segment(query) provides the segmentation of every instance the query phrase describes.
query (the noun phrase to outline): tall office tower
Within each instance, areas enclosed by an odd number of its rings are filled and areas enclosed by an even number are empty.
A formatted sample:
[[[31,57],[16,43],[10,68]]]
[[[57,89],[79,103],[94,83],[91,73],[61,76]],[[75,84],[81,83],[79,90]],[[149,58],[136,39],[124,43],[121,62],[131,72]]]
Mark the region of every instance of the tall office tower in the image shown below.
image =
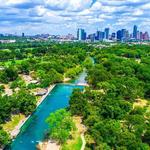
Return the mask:
[[[0,33],[0,37],[3,37],[4,35]]]
[[[137,31],[137,40],[140,40],[140,33],[141,32]]]
[[[134,25],[133,30],[133,38],[136,39],[137,39],[137,27],[138,26]]]
[[[149,36],[148,32],[145,32],[143,35],[143,40],[147,41],[148,39],[149,41]]]
[[[100,31],[97,31],[96,34],[95,38],[96,40],[100,40]]]
[[[113,41],[116,37],[116,33],[112,33],[111,38]]]
[[[126,29],[126,39],[129,40],[130,36],[128,29],[127,31]]]
[[[83,40],[86,40],[87,36],[87,34],[84,30]]]
[[[124,41],[126,40],[126,29],[122,29],[121,32],[121,40]]]
[[[78,29],[77,34],[77,35],[78,40],[82,41],[80,40],[86,40],[86,31],[85,33],[84,29]]]
[[[90,34],[88,37],[88,39],[92,40],[90,41],[93,42],[94,42],[96,38],[95,32],[94,34]]]
[[[95,38],[97,40],[102,41],[104,38],[105,33],[101,31],[97,31]]]
[[[105,39],[109,39],[109,28],[105,28],[105,32],[104,30],[105,34]]]
[[[122,40],[122,32],[123,31],[119,30],[117,32],[117,40],[120,41]]]
[[[26,34],[22,33],[22,37],[25,37],[25,35]]]
[[[105,36],[105,32],[100,32],[100,41],[104,41],[103,40]]]
[[[143,34],[144,33],[140,32],[140,40],[143,40]]]

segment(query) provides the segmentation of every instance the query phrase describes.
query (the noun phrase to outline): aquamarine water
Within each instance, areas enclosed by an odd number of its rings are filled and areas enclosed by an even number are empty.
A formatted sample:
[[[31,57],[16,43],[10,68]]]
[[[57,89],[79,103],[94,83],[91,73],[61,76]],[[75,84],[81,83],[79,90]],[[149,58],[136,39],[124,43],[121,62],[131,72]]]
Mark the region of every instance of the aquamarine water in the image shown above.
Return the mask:
[[[73,89],[78,88],[83,89],[83,86],[80,86],[68,84],[57,84],[56,86],[49,94],[41,104],[31,116],[23,126],[21,129],[21,131],[14,141],[11,145],[11,150],[36,150],[36,146],[40,141],[44,140],[45,135],[47,131],[48,127],[47,122],[46,124],[45,120],[49,115],[51,113],[59,109],[67,107],[69,103],[69,98],[73,90]],[[83,82],[84,81],[83,79],[83,75],[82,78]]]

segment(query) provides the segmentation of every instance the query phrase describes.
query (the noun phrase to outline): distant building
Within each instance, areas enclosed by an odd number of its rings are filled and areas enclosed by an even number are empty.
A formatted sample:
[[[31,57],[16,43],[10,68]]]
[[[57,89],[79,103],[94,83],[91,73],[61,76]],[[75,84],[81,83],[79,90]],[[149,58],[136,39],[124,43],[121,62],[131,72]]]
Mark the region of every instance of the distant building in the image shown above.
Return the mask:
[[[95,39],[100,41],[104,41],[103,40],[105,36],[105,33],[101,31],[97,31]]]
[[[126,41],[126,29],[122,29],[121,32],[121,41]]]
[[[77,38],[79,41],[84,40],[86,40],[86,33],[84,29],[78,29],[77,34]]]
[[[140,40],[140,33],[141,32],[137,31],[137,40]]]
[[[0,43],[15,43],[17,41],[15,40],[0,40]]]
[[[104,30],[105,34],[105,39],[109,39],[109,31],[110,29],[109,28],[105,28],[105,32]]]
[[[117,32],[117,40],[120,41],[122,40],[122,32],[123,31],[119,30]]]
[[[26,34],[22,33],[22,37],[25,37],[25,35]]]
[[[148,32],[145,32],[143,35],[143,40],[148,41],[149,40],[149,36]]]
[[[99,41],[100,39],[100,31],[97,31],[96,34],[95,39]]]
[[[75,39],[74,35],[70,34],[69,34],[65,36],[66,39],[71,40],[75,40]]]
[[[143,32],[140,32],[140,40],[143,40]]]
[[[137,32],[137,27],[138,26],[134,25],[133,30],[133,38],[136,39],[137,39],[137,34],[138,30]]]
[[[112,33],[111,38],[111,39],[115,39],[116,37],[116,33]]]
[[[92,42],[94,42],[96,38],[95,32],[94,34],[90,34],[88,37],[88,39]]]
[[[105,36],[105,33],[104,32],[100,32],[100,41],[104,41],[103,40]]]
[[[0,33],[0,37],[3,37],[5,35],[1,34]]]

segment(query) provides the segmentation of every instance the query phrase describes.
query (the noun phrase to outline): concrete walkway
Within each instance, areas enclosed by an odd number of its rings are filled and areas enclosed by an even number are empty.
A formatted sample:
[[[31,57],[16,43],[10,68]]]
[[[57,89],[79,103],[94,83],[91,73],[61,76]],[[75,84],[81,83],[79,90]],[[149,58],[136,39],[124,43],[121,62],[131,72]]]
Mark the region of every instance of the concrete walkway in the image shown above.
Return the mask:
[[[85,148],[86,143],[83,132],[81,135],[82,143],[82,145],[81,150],[84,150]]]

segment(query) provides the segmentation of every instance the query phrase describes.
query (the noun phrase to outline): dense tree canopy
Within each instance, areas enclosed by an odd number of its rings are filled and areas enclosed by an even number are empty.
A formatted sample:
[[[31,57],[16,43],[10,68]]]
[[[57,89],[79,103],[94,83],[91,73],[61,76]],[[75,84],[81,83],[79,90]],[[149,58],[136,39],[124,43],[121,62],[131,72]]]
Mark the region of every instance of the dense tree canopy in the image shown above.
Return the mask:
[[[97,150],[109,150],[113,149],[118,150],[149,150],[150,146],[149,139],[150,141],[150,113],[149,100],[145,100],[146,104],[139,103],[142,99],[150,97],[150,75],[149,71],[150,65],[148,58],[150,53],[150,46],[138,45],[133,46],[125,45],[116,45],[114,46],[100,49],[98,48],[93,50],[91,54],[95,61],[95,66],[90,65],[90,67],[86,66],[88,74],[87,79],[90,86],[82,92],[79,90],[74,90],[74,91],[70,99],[70,104],[69,108],[70,112],[74,115],[79,115],[83,116],[83,123],[87,126],[87,131],[85,136],[87,141],[86,148],[88,150],[94,149]]]
[[[53,84],[63,82],[65,77],[73,79],[84,69],[82,65],[84,61],[87,56],[87,52],[92,50],[94,48],[83,43],[63,43],[63,44],[48,42],[50,41],[42,42],[29,42],[24,39],[23,41],[19,41],[18,39],[16,43],[0,44],[0,125],[5,123],[11,120],[11,116],[15,114],[15,115],[22,114],[26,116],[30,115],[36,108],[37,102],[38,97],[34,96],[37,92],[42,89],[46,91],[49,86]],[[68,126],[67,122],[71,121],[67,112],[63,113],[67,115],[62,125],[62,129],[64,127],[63,131],[58,132],[59,142],[65,142],[64,139],[66,140],[70,134],[69,131],[73,128]],[[9,141],[8,139],[9,135],[4,131],[0,128],[0,148],[3,145],[7,145]],[[66,128],[68,131],[66,132]]]
[[[69,138],[71,134],[71,131],[74,130],[75,130],[75,125],[71,116],[71,114],[64,109],[61,109],[55,112],[50,114],[50,115],[47,119],[46,121],[49,125],[49,130],[50,128],[49,134],[50,138],[54,139],[60,143],[65,143]]]

